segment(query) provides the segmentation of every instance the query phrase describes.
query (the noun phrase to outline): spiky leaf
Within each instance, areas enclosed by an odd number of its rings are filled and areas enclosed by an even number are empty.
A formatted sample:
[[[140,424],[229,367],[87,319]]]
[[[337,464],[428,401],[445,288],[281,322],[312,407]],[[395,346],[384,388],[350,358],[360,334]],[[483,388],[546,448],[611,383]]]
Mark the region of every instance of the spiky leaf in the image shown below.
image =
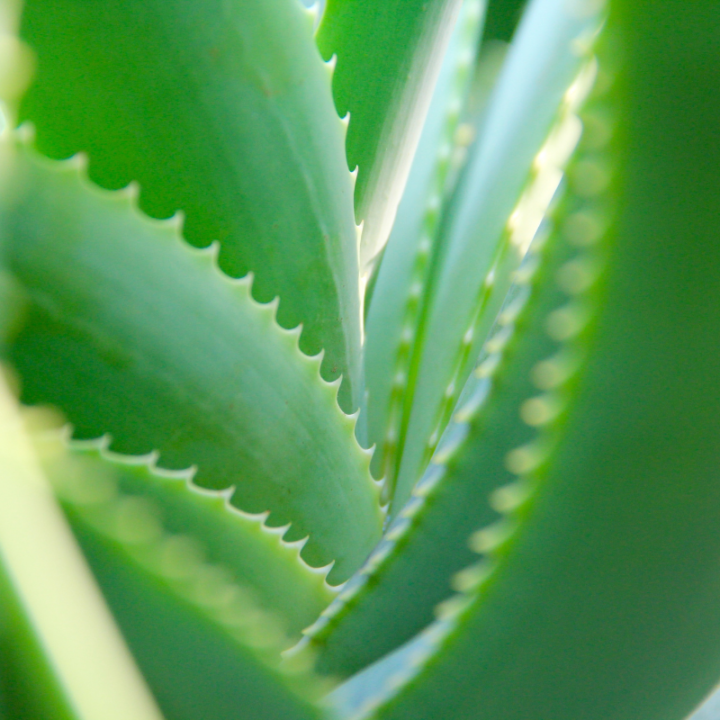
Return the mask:
[[[387,240],[404,187],[446,47],[461,4],[460,0],[431,0],[427,2],[408,2],[404,0],[328,0],[318,34],[318,44],[325,58],[338,57],[332,88],[339,114],[350,113],[350,124],[347,140],[348,165],[359,170],[355,195],[356,220],[364,223],[361,247],[361,270],[365,269]]]
[[[720,492],[717,464],[720,369],[709,347],[720,332],[720,247],[715,219],[720,195],[718,144],[711,142],[720,108],[715,88],[720,80],[717,39],[720,32],[720,15],[714,3],[613,3],[600,60],[596,102],[585,114],[583,153],[571,167],[569,187],[577,201],[559,228],[564,241],[578,247],[581,258],[605,260],[605,277],[588,289],[577,266],[565,266],[556,279],[570,297],[546,317],[545,330],[565,347],[562,354],[536,366],[531,376],[540,393],[528,416],[541,417],[540,409],[559,402],[561,411],[543,424],[535,441],[508,454],[507,467],[520,478],[507,495],[505,522],[472,535],[471,544],[487,558],[463,576],[465,593],[439,611],[442,619],[427,633],[439,646],[424,667],[376,718],[526,718],[529,710],[556,719],[676,720],[690,712],[715,683],[720,672],[720,619],[717,612]],[[697,133],[690,144],[672,142],[678,132],[692,123]],[[572,365],[560,362],[570,351],[581,361]]]
[[[21,376],[27,403],[54,403],[66,413],[80,439],[112,434],[111,450],[132,454],[160,453],[159,465],[173,470],[197,466],[196,482],[208,488],[235,488],[234,503],[249,513],[272,512],[271,525],[292,524],[287,540],[296,540],[312,534],[303,554],[315,567],[336,561],[331,578],[340,582],[360,564],[378,537],[382,519],[375,488],[368,472],[369,456],[356,445],[353,419],[342,414],[336,403],[337,383],[329,385],[319,377],[319,358],[309,359],[298,350],[298,334],[281,330],[275,322],[275,305],[259,306],[250,295],[250,280],[231,281],[217,269],[213,252],[191,250],[179,236],[176,223],[151,222],[133,209],[129,193],[111,193],[87,186],[76,163],[43,163],[21,147],[12,186],[3,197],[3,250],[8,268],[24,288],[28,305],[26,320],[11,346],[10,356]]]
[[[482,130],[471,149],[465,176],[452,202],[453,211],[444,228],[445,236],[438,243],[440,257],[434,259],[425,295],[410,366],[407,392],[398,436],[399,468],[396,473],[392,513],[396,514],[408,498],[436,446],[506,296],[516,270],[551,199],[561,175],[561,170],[580,132],[574,113],[585,80],[578,79],[578,92],[566,93],[579,71],[598,24],[597,4],[587,0],[536,0],[529,6],[492,95]]]
[[[220,267],[234,277],[255,273],[254,295],[261,303],[282,297],[279,320],[286,329],[304,323],[303,350],[312,355],[325,349],[324,376],[329,380],[345,375],[343,407],[351,413],[358,398],[360,325],[357,271],[357,242],[352,210],[352,184],[344,159],[344,129],[335,112],[330,89],[330,69],[323,65],[313,41],[312,16],[295,0],[114,0],[98,3],[81,0],[26,0],[20,33],[37,55],[37,75],[21,106],[21,117],[36,123],[40,150],[54,158],[66,158],[82,150],[90,155],[90,176],[103,187],[117,189],[137,180],[142,188],[141,207],[154,218],[167,218],[180,209],[186,216],[186,238],[201,248],[218,239],[221,244]]]

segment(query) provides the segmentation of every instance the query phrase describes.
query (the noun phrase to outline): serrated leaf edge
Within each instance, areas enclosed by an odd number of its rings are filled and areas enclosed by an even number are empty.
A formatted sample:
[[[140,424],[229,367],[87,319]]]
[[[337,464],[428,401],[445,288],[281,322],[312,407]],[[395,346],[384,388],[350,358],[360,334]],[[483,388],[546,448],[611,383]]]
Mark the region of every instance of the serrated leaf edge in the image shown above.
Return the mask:
[[[482,556],[479,561],[456,573],[450,585],[457,593],[435,608],[436,620],[421,633],[426,642],[402,674],[393,676],[392,680],[350,720],[364,720],[380,707],[393,700],[396,695],[419,675],[441,646],[460,633],[465,618],[474,609],[512,548],[514,539],[542,486],[542,472],[559,440],[569,403],[568,387],[575,382],[584,368],[598,305],[591,293],[602,279],[604,241],[607,235],[612,198],[607,194],[607,187],[582,187],[582,181],[570,180],[570,190],[581,202],[555,231],[561,232],[566,242],[577,250],[577,254],[563,265],[554,280],[566,298],[546,318],[545,333],[560,346],[553,355],[535,364],[531,370],[532,383],[540,393],[522,401],[518,409],[519,419],[537,430],[535,439],[507,453],[505,467],[517,477],[515,481],[494,491],[489,499],[491,506],[501,515],[500,519],[472,533],[468,539],[470,549]],[[589,157],[592,163],[597,150],[602,150],[610,143],[611,133],[607,125],[598,135],[603,135],[601,147],[584,134],[582,142],[590,151],[580,150],[573,162],[573,166]],[[565,332],[557,333],[553,328],[552,315],[559,310],[568,313],[568,317],[584,316],[583,323],[567,322]],[[594,269],[591,281],[575,285],[567,282],[567,275],[573,276],[579,265]],[[605,221],[594,224],[591,232],[574,221],[581,217],[597,218],[600,213]],[[598,86],[598,95],[605,94],[613,79],[606,75]],[[527,410],[530,402],[552,411],[537,414],[535,409]],[[592,91],[587,100],[594,100],[596,95]]]
[[[483,347],[475,369],[466,382],[462,394],[451,384],[446,392],[446,403],[453,402],[452,418],[439,439],[435,438],[431,450],[432,454],[420,479],[412,490],[410,498],[387,528],[381,540],[362,567],[347,581],[335,600],[322,612],[317,621],[303,631],[304,638],[286,653],[301,653],[305,647],[319,647],[323,641],[362,598],[370,580],[377,581],[391,562],[399,556],[411,533],[419,527],[437,492],[442,491],[448,465],[463,446],[471,424],[478,416],[492,392],[492,378],[502,367],[504,351],[513,336],[516,321],[530,298],[529,287],[538,268],[548,230],[539,223],[534,230],[522,262],[514,275],[516,294],[504,305],[490,334]],[[598,63],[591,57],[567,92],[572,101],[560,114],[539,154],[546,151],[550,143],[556,143],[562,124],[572,118],[579,122],[576,112],[590,90],[587,85],[595,76]],[[568,350],[558,356],[557,371],[570,365]],[[573,357],[572,373],[564,372],[566,381],[578,368],[577,359]],[[467,348],[472,341],[472,325],[465,338]],[[549,198],[543,214],[547,217],[550,202]],[[567,309],[574,313],[576,304]],[[528,185],[538,181],[536,175]],[[578,144],[578,136],[570,151]],[[556,403],[555,397],[547,403]],[[553,420],[560,414],[556,410]],[[588,265],[591,260],[582,258]]]
[[[159,455],[157,451],[142,455],[130,455],[118,453],[109,449],[111,435],[105,435],[98,438],[79,440],[72,438],[72,425],[66,425],[63,429],[61,439],[66,449],[72,453],[90,454],[112,465],[131,467],[142,467],[152,476],[164,481],[180,483],[188,493],[221,502],[223,511],[241,523],[257,527],[263,535],[273,539],[279,551],[293,560],[303,572],[321,579],[323,589],[334,596],[341,590],[342,586],[333,586],[327,583],[327,577],[335,562],[316,568],[307,564],[301,555],[301,550],[309,540],[309,536],[295,541],[284,541],[284,536],[291,527],[291,523],[278,527],[269,526],[265,523],[271,515],[268,511],[256,514],[248,513],[231,504],[234,486],[221,490],[212,490],[196,485],[193,481],[196,470],[195,466],[180,470],[170,470],[158,466]]]
[[[262,664],[280,675],[290,689],[305,699],[315,703],[333,683],[315,677],[308,662],[291,664],[282,662],[280,652],[288,643],[278,617],[260,607],[251,588],[238,581],[224,564],[205,561],[202,540],[187,533],[171,533],[163,527],[158,503],[147,498],[121,493],[114,484],[103,492],[82,502],[72,501],[60,493],[60,499],[71,504],[84,523],[116,546],[122,548],[122,552],[178,595],[188,601],[208,619],[249,649]],[[60,452],[91,452],[112,464],[146,467],[154,475],[155,452],[145,456],[122,456],[107,450],[104,438],[91,441],[71,441],[67,424],[61,431],[41,436],[47,452],[47,442],[58,441]],[[171,475],[162,472],[158,476],[190,482],[191,470],[171,471]],[[303,564],[293,543],[285,543],[285,547]],[[209,495],[227,500],[226,493],[220,492]],[[252,522],[261,522],[258,517],[250,516]]]
[[[448,189],[446,182],[453,155],[453,140],[468,89],[468,81],[475,56],[473,50],[477,44],[479,25],[483,14],[481,0],[465,0],[459,19],[460,47],[457,54],[448,102],[445,108],[439,145],[436,152],[434,173],[426,199],[421,226],[421,237],[415,249],[411,283],[404,303],[402,329],[397,341],[393,359],[393,379],[391,392],[388,400],[386,432],[379,442],[381,466],[379,474],[392,481],[396,474],[398,444],[404,399],[407,388],[414,343],[417,338],[422,304],[427,288],[434,249],[437,241],[443,202],[447,199]],[[384,501],[389,502],[393,484],[386,482]],[[372,267],[366,274],[368,278]]]
[[[379,518],[384,522],[387,512],[387,506],[382,504],[381,496],[384,480],[374,480],[369,470],[374,448],[365,449],[358,443],[356,430],[360,410],[349,415],[343,411],[338,401],[342,375],[329,382],[322,377],[321,368],[324,350],[313,356],[306,355],[300,348],[300,339],[303,328],[302,324],[290,329],[284,328],[277,323],[277,313],[280,302],[278,295],[267,303],[259,302],[252,296],[253,272],[237,279],[229,276],[220,269],[218,262],[220,244],[217,240],[204,248],[197,248],[186,242],[182,234],[183,214],[180,210],[169,219],[157,219],[147,216],[139,206],[140,188],[138,183],[134,181],[124,188],[117,190],[108,190],[94,183],[88,176],[88,155],[81,152],[63,161],[47,158],[34,147],[35,133],[33,123],[26,122],[14,131],[7,127],[0,135],[0,142],[12,144],[16,140],[34,163],[54,172],[74,175],[86,192],[124,204],[127,210],[139,221],[165,233],[170,240],[178,244],[200,264],[204,264],[219,280],[232,288],[241,302],[247,302],[268,320],[268,325],[283,338],[291,351],[304,366],[309,369],[337,416],[340,425],[345,428],[348,436],[348,446],[355,454],[369,483],[370,490],[377,500]],[[142,456],[154,455],[154,472],[177,472],[161,466],[162,453],[154,449]],[[112,433],[104,433],[94,440],[105,443],[104,451],[112,453]],[[310,568],[326,575],[330,572],[335,561],[320,568]],[[270,530],[267,520],[272,517],[272,510],[262,523]],[[282,527],[281,539],[290,527],[289,523]]]

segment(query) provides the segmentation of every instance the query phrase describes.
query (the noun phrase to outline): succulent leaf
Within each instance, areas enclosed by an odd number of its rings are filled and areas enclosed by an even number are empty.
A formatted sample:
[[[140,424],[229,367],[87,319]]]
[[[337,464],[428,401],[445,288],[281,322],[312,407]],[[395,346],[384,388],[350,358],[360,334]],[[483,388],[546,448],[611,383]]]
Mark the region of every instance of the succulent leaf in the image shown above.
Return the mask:
[[[527,0],[492,0],[489,4],[486,27],[484,28],[483,39],[485,41],[498,40],[502,42],[508,42],[511,40],[515,30],[522,15],[523,7],[527,4]]]
[[[285,672],[280,666],[280,651],[288,642],[273,616],[255,603],[252,593],[234,580],[227,566],[207,560],[205,544],[188,535],[168,532],[154,504],[146,497],[125,495],[101,476],[82,481],[91,491],[65,504],[67,515],[118,622],[165,716],[174,720],[192,720],[201,710],[203,717],[221,719],[229,716],[303,719],[320,718],[314,703],[325,689],[305,671]],[[83,474],[98,468],[86,464],[74,468]]]
[[[62,720],[89,720],[100,717],[115,720],[131,717],[141,720],[162,720],[161,715],[105,603],[83,556],[40,468],[18,408],[4,378],[0,378],[0,599],[1,696],[11,717],[35,718],[50,717]]]
[[[22,104],[21,119],[35,122],[40,150],[53,158],[66,158],[81,151],[89,155],[91,177],[104,188],[117,189],[139,181],[141,208],[155,218],[168,218],[180,209],[186,216],[185,233],[189,243],[202,247],[220,241],[219,267],[235,278],[254,272],[253,294],[260,303],[282,297],[278,320],[285,329],[304,325],[301,347],[309,355],[324,350],[323,375],[328,381],[344,375],[342,405],[347,412],[355,411],[360,393],[360,308],[358,290],[357,243],[352,204],[352,180],[345,165],[344,129],[333,108],[329,69],[323,63],[314,44],[312,15],[295,0],[114,0],[98,3],[75,0],[26,0],[20,33],[37,55],[37,75]]]
[[[455,135],[469,89],[478,47],[484,8],[480,0],[465,0],[443,63],[408,182],[389,241],[384,250],[372,292],[373,298],[367,317],[364,363],[366,388],[368,395],[368,442],[377,446],[372,462],[376,476],[394,477],[395,452],[410,358],[417,329],[418,316],[440,220],[441,209],[447,194],[447,183],[456,145]]]
[[[436,243],[440,257],[434,259],[409,372],[408,386],[398,440],[400,459],[391,509],[393,517],[405,503],[434,450],[506,296],[516,270],[551,199],[580,129],[574,114],[589,75],[579,72],[598,25],[597,5],[587,0],[535,0],[528,8],[501,72],[479,135],[471,149],[465,174],[452,200],[454,210],[444,227],[445,236]],[[569,92],[574,77],[578,89]]]
[[[228,492],[205,491],[192,483],[191,473],[163,471],[154,466],[155,456],[128,457],[109,453],[103,449],[103,443],[80,441],[64,447],[58,443],[60,452],[44,453],[46,472],[60,498],[70,506],[80,504],[102,492],[113,495],[118,506],[140,504],[161,523],[168,532],[193,538],[204,547],[208,561],[223,567],[252,594],[258,604],[274,613],[290,641],[326,607],[337,593],[325,582],[325,572],[313,570],[299,557],[303,543],[286,543],[280,538],[286,528],[270,528],[264,525],[268,513],[255,516],[245,514],[230,505]],[[98,487],[98,478],[102,478],[102,488]]]
[[[298,331],[283,331],[275,322],[276,303],[260,306],[250,296],[250,278],[233,281],[216,269],[214,252],[192,250],[182,241],[175,221],[150,221],[134,209],[131,193],[102,191],[88,184],[76,162],[44,162],[20,144],[13,184],[3,198],[3,242],[6,265],[26,292],[28,307],[25,323],[12,342],[10,356],[21,377],[25,402],[59,405],[75,427],[77,439],[112,435],[111,451],[142,455],[158,450],[160,467],[177,470],[197,466],[196,483],[214,489],[234,488],[233,503],[250,514],[271,511],[270,525],[292,525],[285,538],[290,542],[311,535],[302,556],[315,567],[335,561],[330,581],[341,582],[360,564],[378,538],[382,521],[377,488],[369,475],[369,453],[361,450],[354,438],[354,418],[343,414],[336,404],[337,382],[330,385],[319,377],[320,358],[307,358],[298,348]]]
[[[454,416],[439,443],[430,466],[364,566],[346,584],[338,599],[323,612],[320,619],[307,632],[309,645],[318,652],[318,671],[346,678],[406,642],[434,620],[434,608],[452,594],[451,578],[474,561],[466,540],[472,531],[497,519],[498,513],[488,500],[494,490],[511,483],[514,477],[504,466],[505,454],[534,437],[534,429],[523,422],[518,412],[523,402],[537,394],[529,378],[532,367],[552,354],[556,344],[545,332],[541,322],[556,305],[561,294],[554,279],[557,270],[574,252],[565,248],[559,258],[542,231],[529,250],[523,269],[455,409]]]
[[[568,298],[545,318],[544,331],[581,362],[567,366],[557,356],[535,366],[531,375],[542,400],[520,408],[524,421],[539,426],[537,438],[505,456],[506,468],[518,477],[514,491],[499,496],[505,520],[472,534],[469,545],[485,558],[457,578],[463,593],[438,610],[439,620],[426,632],[436,645],[391,701],[371,716],[378,718],[527,718],[528,709],[554,719],[676,720],[687,715],[715,684],[720,671],[720,622],[717,614],[720,492],[716,456],[720,402],[720,368],[708,346],[720,333],[720,246],[717,241],[718,145],[709,141],[720,113],[720,102],[713,90],[719,79],[717,39],[720,17],[714,4],[682,5],[678,3],[614,3],[610,4],[610,18],[598,51],[600,70],[592,99],[583,115],[585,130],[581,151],[568,171],[570,196],[567,215],[561,219],[556,240],[578,247],[579,257],[560,268],[555,281]],[[698,136],[681,148],[669,140],[692,120]],[[599,281],[589,286],[582,264],[594,259],[605,269]],[[561,412],[542,416],[557,401]],[[698,64],[698,50],[709,60]]]
[[[347,160],[350,167],[359,169],[355,194],[355,212],[357,221],[363,224],[360,258],[361,272],[365,272],[388,238],[409,172],[444,54],[461,4],[461,0],[431,0],[427,2],[408,2],[404,0],[376,0],[361,2],[350,0],[328,0],[316,39],[325,59],[338,56],[333,81],[333,91],[338,112],[342,116],[351,113],[347,142]]]

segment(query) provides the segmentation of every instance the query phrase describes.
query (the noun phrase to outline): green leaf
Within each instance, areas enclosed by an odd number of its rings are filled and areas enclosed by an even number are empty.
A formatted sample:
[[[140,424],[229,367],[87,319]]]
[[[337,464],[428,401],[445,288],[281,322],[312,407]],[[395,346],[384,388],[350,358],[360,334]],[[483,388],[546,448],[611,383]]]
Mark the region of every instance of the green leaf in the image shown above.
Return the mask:
[[[714,720],[717,716],[720,709],[720,696],[716,689],[702,704],[687,720]]]
[[[0,687],[9,711],[17,718],[51,717],[60,720],[92,720],[99,717],[115,720],[131,717],[141,720],[163,720],[119,632],[35,457],[20,411],[11,395],[3,377],[0,381],[0,590],[0,646],[2,650]]]
[[[361,270],[365,270],[387,240],[407,178],[445,50],[462,0],[431,0],[427,2],[408,2],[404,0],[328,0],[316,39],[325,59],[337,55],[337,65],[333,80],[333,91],[337,108],[341,116],[351,113],[347,141],[347,159],[350,167],[359,169],[355,194],[356,221],[364,223],[360,257]]]
[[[325,582],[325,573],[309,568],[299,556],[303,542],[288,544],[280,538],[286,528],[269,528],[263,524],[268,514],[253,516],[241,512],[229,505],[228,492],[203,491],[191,482],[192,473],[163,471],[154,466],[155,456],[130,457],[111,454],[102,449],[103,442],[72,442],[68,448],[60,445],[55,452],[40,454],[45,460],[46,472],[60,497],[69,503],[80,503],[99,494],[117,494],[128,507],[139,503],[157,517],[167,531],[195,539],[204,546],[208,561],[221,565],[254,596],[257,603],[275,614],[289,640],[297,639],[300,631],[314,621],[337,594]]]
[[[551,243],[541,242],[542,234],[529,250],[522,273],[473,372],[429,466],[413,493],[361,570],[349,580],[335,602],[325,610],[318,621],[306,631],[308,645],[318,653],[318,671],[346,678],[408,641],[434,620],[434,608],[452,594],[451,578],[474,560],[466,540],[472,531],[495,520],[499,516],[488,500],[492,492],[514,479],[503,463],[506,453],[533,438],[534,430],[522,421],[518,409],[534,391],[529,376],[532,367],[552,353],[555,344],[544,332],[542,320],[558,303],[559,290],[553,276],[568,256],[567,248],[558,255]]]
[[[215,489],[234,487],[233,504],[250,513],[271,512],[270,525],[293,524],[285,537],[290,541],[312,535],[302,554],[313,567],[336,561],[329,578],[339,583],[358,567],[377,540],[382,522],[377,489],[369,474],[369,453],[360,449],[354,437],[355,418],[343,415],[336,403],[337,383],[328,384],[319,377],[320,358],[309,359],[298,350],[298,332],[283,331],[275,322],[275,304],[260,306],[250,296],[250,278],[234,282],[217,270],[213,252],[192,250],[179,237],[176,221],[152,222],[133,209],[132,192],[111,193],[88,186],[75,162],[43,162],[19,146],[16,173],[3,199],[2,238],[7,266],[25,290],[29,307],[24,325],[12,343],[10,356],[21,377],[25,402],[57,404],[74,425],[76,438],[94,438],[110,432],[110,450],[128,454],[160,453],[159,465],[172,470],[197,466],[196,483]]]
[[[486,558],[457,578],[465,592],[439,611],[441,619],[428,632],[438,647],[390,703],[372,716],[385,719],[527,718],[528,710],[555,720],[676,720],[687,715],[713,687],[720,673],[720,618],[717,614],[720,493],[717,461],[720,370],[711,346],[720,333],[720,245],[717,241],[720,149],[713,140],[720,110],[718,94],[720,14],[715,3],[615,2],[599,52],[600,68],[594,99],[583,115],[585,131],[581,153],[568,172],[572,200],[557,232],[562,240],[577,248],[579,256],[562,267],[556,281],[568,298],[547,316],[544,328],[564,349],[535,367],[531,377],[538,391],[525,415],[541,423],[537,439],[512,451],[504,461],[518,479],[504,494],[505,521],[471,535],[471,545]],[[600,281],[587,288],[582,269],[588,261],[601,261],[605,269]],[[695,128],[689,143],[672,142],[680,128]],[[572,366],[560,362],[569,353],[579,360]],[[539,411],[560,406],[555,417]]]
[[[401,459],[391,511],[395,516],[408,498],[436,446],[506,296],[514,275],[550,200],[579,129],[574,110],[582,96],[583,76],[575,80],[579,90],[568,93],[568,88],[577,76],[598,20],[597,12],[576,13],[572,4],[559,0],[536,0],[530,5],[510,50],[492,96],[482,130],[470,152],[466,173],[452,200],[453,213],[444,226],[444,235],[437,244],[440,256],[434,259],[408,375],[408,385],[397,442]]]
[[[33,628],[25,610],[9,580],[7,570],[0,556],[0,719],[21,718],[29,720],[44,720],[49,717],[61,720],[78,720],[47,657],[42,648],[42,639]]]
[[[480,0],[465,0],[441,70],[405,192],[372,289],[373,298],[367,318],[364,364],[368,404],[368,442],[377,446],[372,465],[377,476],[394,478],[395,450],[405,387],[423,292],[430,272],[429,265],[438,231],[441,207],[447,195],[447,182],[456,148],[455,134],[468,93],[480,35],[484,9]]]
[[[84,483],[96,492],[84,495],[81,502],[65,502],[68,517],[130,647],[165,716],[170,720],[191,720],[198,717],[221,720],[230,717],[301,720],[321,717],[315,703],[325,688],[306,671],[298,667],[293,673],[280,667],[280,650],[288,643],[271,614],[261,609],[242,585],[234,581],[228,567],[210,562],[205,556],[205,544],[188,535],[167,532],[154,505],[146,498],[118,495],[101,478],[88,477]]]
[[[483,35],[483,41],[499,40],[503,42],[509,42],[512,37],[520,19],[527,0],[490,0],[488,9],[487,20]]]
[[[303,323],[302,349],[310,355],[325,350],[323,373],[328,381],[344,375],[343,406],[349,412],[358,407],[360,328],[356,231],[353,218],[352,181],[344,162],[344,129],[333,108],[329,68],[324,66],[313,41],[312,15],[293,0],[110,0],[98,3],[83,0],[27,0],[23,13],[21,34],[37,55],[37,76],[21,107],[21,119],[35,122],[40,150],[51,157],[64,158],[84,150],[90,157],[90,176],[103,187],[117,189],[137,180],[141,187],[140,207],[154,218],[167,218],[180,209],[186,216],[185,234],[191,244],[204,247],[217,239],[221,244],[219,267],[234,277],[255,273],[254,297],[264,303],[280,295],[279,324],[288,329]]]
[[[412,666],[414,657],[425,650],[427,640],[422,634],[408,643],[352,677],[337,687],[326,697],[325,702],[340,718],[356,718],[365,715],[369,708],[385,696],[388,679],[399,676],[404,677],[406,668]]]

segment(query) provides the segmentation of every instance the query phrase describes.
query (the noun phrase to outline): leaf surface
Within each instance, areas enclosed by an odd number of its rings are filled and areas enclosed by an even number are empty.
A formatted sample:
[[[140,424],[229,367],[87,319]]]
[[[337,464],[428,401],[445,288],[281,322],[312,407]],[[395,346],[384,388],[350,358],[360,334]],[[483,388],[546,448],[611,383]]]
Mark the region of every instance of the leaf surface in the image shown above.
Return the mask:
[[[453,594],[451,583],[453,576],[474,561],[466,540],[473,530],[498,519],[498,513],[489,500],[493,492],[512,481],[514,476],[503,466],[506,454],[534,437],[534,429],[522,421],[519,413],[523,402],[533,397],[535,389],[529,377],[532,367],[552,354],[557,344],[545,334],[542,322],[550,310],[556,307],[562,295],[555,282],[555,272],[575,253],[539,239],[531,248],[516,285],[469,380],[430,465],[408,502],[392,523],[364,566],[350,579],[334,603],[325,610],[318,621],[306,631],[306,643],[318,654],[318,671],[346,678],[408,641],[434,620],[434,608]],[[408,663],[404,663],[391,674],[398,674]]]
[[[551,199],[580,128],[562,128],[550,134],[558,119],[571,118],[582,93],[565,95],[578,74],[590,38],[598,25],[597,13],[588,5],[585,10],[563,0],[535,0],[528,8],[495,87],[482,128],[470,152],[465,175],[452,200],[453,211],[444,227],[445,236],[437,243],[439,257],[433,259],[432,272],[421,313],[420,327],[413,351],[398,442],[401,457],[391,509],[394,516],[405,503],[434,450],[506,296],[514,273],[521,261]]]
[[[3,377],[0,381],[0,639],[2,676],[0,680],[0,696],[4,696],[11,717],[32,719],[50,716],[59,720],[89,720],[100,717],[115,720],[132,717],[142,720],[162,720],[161,715],[109,611],[35,456],[19,409]]]
[[[367,317],[364,365],[368,403],[368,442],[377,446],[373,464],[376,475],[392,478],[405,388],[423,294],[430,271],[429,265],[437,236],[443,202],[447,196],[447,183],[457,146],[455,135],[469,90],[482,24],[484,6],[479,0],[466,0],[461,10],[440,74],[403,198],[372,289],[372,299]]]
[[[275,322],[275,304],[259,306],[250,295],[250,279],[231,281],[215,267],[214,251],[191,250],[180,238],[176,222],[150,221],[132,208],[131,192],[108,193],[89,186],[75,163],[44,162],[20,146],[13,184],[3,199],[3,241],[6,264],[26,293],[27,315],[12,344],[10,356],[21,377],[26,402],[59,405],[75,427],[76,438],[94,438],[110,433],[112,451],[141,455],[158,450],[160,467],[181,471],[195,465],[197,484],[218,490],[234,487],[233,503],[250,514],[271,511],[270,525],[293,524],[285,539],[296,540],[312,535],[302,554],[313,567],[336,561],[330,579],[340,583],[359,565],[377,540],[382,522],[377,489],[368,473],[369,456],[354,441],[354,418],[345,416],[336,404],[337,382],[330,385],[319,377],[320,358],[308,359],[298,348],[298,333],[281,330]]]
[[[226,565],[213,563],[205,556],[205,544],[188,535],[168,532],[155,508],[147,499],[119,494],[99,476],[85,478],[96,493],[63,500],[68,517],[128,643],[165,716],[174,720],[189,720],[198,716],[219,720],[230,717],[306,720],[320,718],[314,702],[323,688],[302,670],[293,674],[280,669],[280,651],[286,642],[272,615],[256,605],[250,592],[234,580]]]
[[[337,55],[337,65],[333,80],[333,92],[339,115],[351,114],[347,143],[347,160],[350,168],[358,168],[357,185],[355,189],[355,213],[357,221],[364,223],[360,255],[361,271],[365,271],[387,240],[407,178],[445,50],[462,0],[431,0],[427,2],[408,2],[404,0],[376,0],[361,2],[350,0],[328,0],[316,39],[325,59]]]
[[[560,239],[578,248],[578,261],[600,260],[605,270],[599,282],[586,287],[576,261],[562,268],[556,279],[568,298],[545,318],[544,329],[562,345],[562,352],[535,366],[530,376],[539,391],[525,417],[538,421],[538,437],[505,456],[506,467],[519,479],[503,492],[505,520],[471,535],[471,546],[485,558],[456,579],[465,592],[439,610],[440,619],[427,631],[437,648],[416,666],[403,688],[373,718],[527,718],[529,709],[542,717],[632,720],[674,720],[686,716],[708,694],[720,673],[720,619],[717,614],[720,492],[717,463],[720,369],[710,348],[720,332],[720,247],[715,220],[720,192],[718,145],[712,142],[720,109],[717,93],[720,13],[714,3],[610,3],[610,19],[599,51],[600,67],[594,98],[583,115],[585,130],[582,151],[568,171],[572,203],[557,229]],[[690,143],[678,143],[678,134],[691,125],[697,131]],[[568,351],[581,361],[568,367],[560,361]]]
[[[216,240],[221,243],[219,266],[234,278],[254,272],[253,296],[262,303],[280,295],[279,324],[288,329],[303,323],[302,349],[310,355],[325,350],[323,373],[328,381],[344,375],[342,406],[352,413],[360,392],[360,319],[356,235],[352,205],[352,183],[344,158],[344,127],[334,111],[330,85],[331,70],[323,64],[313,40],[312,15],[295,0],[111,0],[99,3],[76,0],[27,0],[20,32],[37,56],[37,75],[21,106],[21,119],[35,122],[40,150],[53,158],[66,158],[82,150],[90,156],[90,176],[103,187],[117,189],[137,180],[142,188],[140,206],[154,218],[167,218],[180,209],[186,216],[185,232],[189,243],[203,248]]]
[[[154,466],[154,456],[131,457],[111,454],[102,449],[102,442],[72,442],[67,448],[58,443],[58,448],[45,459],[46,472],[58,494],[73,505],[106,493],[116,495],[116,502],[129,506],[140,505],[161,522],[166,531],[193,538],[204,547],[208,561],[222,565],[255,599],[258,604],[274,614],[290,641],[314,620],[336,595],[327,584],[324,572],[310,569],[300,557],[301,543],[291,544],[282,541],[283,528],[268,528],[264,523],[268,515],[248,515],[231,506],[227,492],[204,491],[192,482],[190,473],[164,472]]]

